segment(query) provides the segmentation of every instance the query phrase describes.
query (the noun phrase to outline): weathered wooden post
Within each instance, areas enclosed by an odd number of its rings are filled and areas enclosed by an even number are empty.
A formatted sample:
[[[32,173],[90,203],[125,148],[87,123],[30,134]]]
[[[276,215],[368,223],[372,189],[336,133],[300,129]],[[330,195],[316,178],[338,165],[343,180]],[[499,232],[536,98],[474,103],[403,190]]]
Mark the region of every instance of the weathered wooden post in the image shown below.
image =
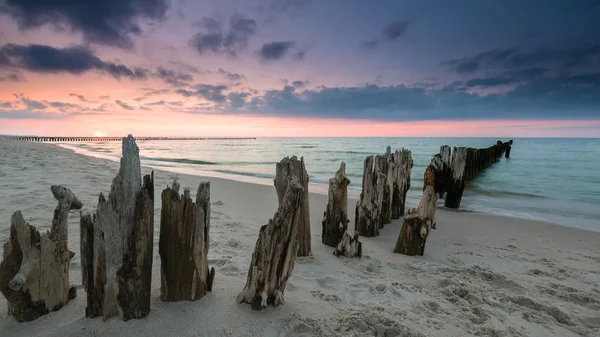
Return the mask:
[[[76,296],[76,288],[69,288],[69,265],[74,253],[68,250],[68,221],[69,211],[82,208],[82,204],[69,189],[60,185],[53,185],[50,190],[59,203],[55,209],[50,232],[40,234],[37,228],[26,223],[20,210],[16,212],[11,216],[10,238],[4,245],[4,255],[3,260],[0,264],[0,292],[6,297],[8,304],[8,314],[14,316],[16,320],[21,322],[34,320],[43,315],[60,309]]]
[[[286,185],[286,190],[279,204],[278,210],[268,224],[261,227],[252,258],[245,287],[237,298],[238,303],[250,303],[253,310],[261,310],[269,305],[278,306],[284,303],[284,293],[287,280],[293,271],[299,244],[297,236],[304,210],[302,209],[305,191],[297,176],[291,175]]]
[[[445,207],[452,208],[459,208],[465,185],[464,173],[465,171],[467,156],[467,147],[454,147],[450,167],[450,180],[448,185],[448,189],[445,201]]]
[[[364,160],[364,165],[362,186],[362,190],[359,201],[357,203],[355,214],[355,229],[360,235],[369,237],[378,236],[382,220],[381,213],[383,202],[383,198],[387,184],[387,178],[374,163],[375,156],[369,156]]]
[[[179,185],[176,179],[171,188],[167,187],[161,194],[162,205],[161,212],[161,220],[159,244],[159,252],[161,259],[161,300],[166,301],[190,301],[197,300],[203,297],[207,291],[211,291],[215,273],[214,268],[209,271],[207,256],[209,248],[210,208],[210,182],[201,182],[198,188],[195,204],[191,198],[189,189],[185,189],[183,195],[179,195]]]
[[[393,182],[391,188],[392,195],[391,210],[391,219],[398,219],[404,215],[405,209],[406,196],[410,186],[410,180],[413,163],[411,151],[405,149],[397,150],[393,153],[392,158],[393,165],[392,172]]]
[[[100,194],[96,214],[81,215],[81,254],[83,286],[87,293],[86,317],[94,317],[103,316],[105,320],[116,315],[125,320],[142,318],[149,315],[153,253],[154,195],[153,174],[144,176],[142,183],[139,150],[133,137],[130,135],[122,141],[122,155],[119,172],[113,180],[108,198]]]
[[[435,213],[437,205],[438,194],[434,190],[433,186],[427,186],[424,191],[419,203],[418,208],[409,210],[405,216],[403,222],[397,241],[394,252],[413,256],[416,255],[423,255],[427,238],[435,222]]]
[[[329,179],[328,202],[322,223],[322,243],[332,247],[337,247],[340,242],[345,231],[347,230],[349,221],[347,211],[347,187],[351,181],[346,177],[345,168],[345,164],[343,161],[334,178]]]
[[[298,161],[297,156],[283,158],[280,162],[276,164],[276,174],[274,182],[280,205],[287,190],[287,185],[289,181],[289,177],[293,176],[297,177],[299,182],[304,189],[303,198],[301,205],[300,217],[297,219],[300,221],[298,229],[298,242],[299,240],[298,256],[309,256],[311,252],[311,239],[310,224],[309,201],[308,187],[309,177],[305,168],[303,157]]]

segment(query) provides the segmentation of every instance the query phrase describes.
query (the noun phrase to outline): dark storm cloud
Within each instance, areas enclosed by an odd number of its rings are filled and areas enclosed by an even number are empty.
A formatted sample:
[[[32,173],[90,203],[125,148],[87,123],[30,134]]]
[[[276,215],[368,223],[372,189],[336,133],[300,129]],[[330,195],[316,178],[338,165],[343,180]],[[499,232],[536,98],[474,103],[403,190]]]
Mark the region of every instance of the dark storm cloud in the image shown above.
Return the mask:
[[[270,43],[265,43],[259,51],[260,59],[264,61],[279,60],[285,57],[288,52],[295,46],[295,41],[275,41]]]
[[[255,20],[246,18],[239,14],[235,14],[230,17],[228,29],[224,30],[217,21],[211,18],[205,18],[200,24],[204,31],[195,34],[189,42],[191,46],[197,50],[201,54],[208,52],[218,53],[222,52],[230,56],[235,57],[239,51],[246,49],[248,41],[252,35],[256,33],[258,27]]]
[[[123,108],[127,110],[132,110],[136,109],[134,107],[127,104],[126,103],[119,100],[116,100],[115,103]]]
[[[154,75],[159,78],[165,82],[174,86],[179,87],[187,85],[189,82],[193,81],[193,77],[189,74],[180,72],[170,69],[165,68],[161,66],[158,66]]]
[[[10,0],[5,0],[4,5],[0,7],[0,13],[8,14],[15,19],[21,29],[30,29],[49,24],[55,26],[59,32],[67,28],[74,32],[81,32],[86,41],[94,43],[102,44],[124,48],[131,48],[135,45],[131,37],[143,34],[143,29],[139,22],[148,20],[155,21],[164,19],[169,5],[169,0],[62,0],[58,1]]]
[[[245,75],[236,73],[229,72],[221,68],[219,68],[217,72],[219,74],[223,75],[228,79],[232,81],[238,81],[245,80],[247,79]]]
[[[224,102],[226,97],[223,91],[227,90],[227,86],[221,85],[200,84],[195,86],[193,91],[189,90],[182,89],[176,90],[176,94],[177,93],[185,97],[191,97],[196,96],[210,101],[217,102]]]
[[[13,73],[4,74],[0,74],[0,82],[21,82],[25,80],[21,73],[15,72],[11,72]]]
[[[11,44],[0,45],[0,68],[20,69],[40,73],[68,73],[77,75],[94,70],[109,74],[118,79],[122,77],[134,79],[145,79],[147,76],[147,70],[142,68],[130,68],[121,64],[117,64],[103,61],[92,53],[93,52],[84,46],[79,46],[63,48],[56,48],[43,45],[31,44],[26,46]]]

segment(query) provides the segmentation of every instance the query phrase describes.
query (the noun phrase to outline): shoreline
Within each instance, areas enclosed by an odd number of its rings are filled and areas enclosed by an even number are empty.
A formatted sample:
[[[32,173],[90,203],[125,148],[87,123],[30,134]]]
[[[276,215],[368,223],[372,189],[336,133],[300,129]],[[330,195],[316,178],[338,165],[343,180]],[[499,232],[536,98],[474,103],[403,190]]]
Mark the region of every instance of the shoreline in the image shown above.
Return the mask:
[[[385,226],[378,237],[361,239],[363,246],[363,259],[335,258],[332,248],[321,244],[321,221],[327,202],[327,195],[310,193],[309,199],[313,250],[312,256],[298,259],[286,289],[284,306],[253,313],[248,305],[236,303],[235,298],[245,284],[248,267],[260,227],[272,217],[277,207],[277,197],[274,187],[210,177],[206,178],[155,170],[155,196],[154,251],[151,312],[147,318],[125,322],[119,320],[85,319],[84,314],[86,296],[82,289],[79,256],[79,212],[72,212],[69,218],[69,248],[76,253],[70,267],[70,282],[78,288],[78,297],[61,309],[28,323],[18,323],[6,314],[6,300],[0,295],[0,336],[48,336],[91,335],[162,336],[172,334],[183,336],[378,336],[378,330],[390,335],[447,337],[452,336],[594,336],[600,334],[600,273],[597,267],[600,260],[600,233],[543,222],[469,212],[438,209],[436,216],[439,228],[429,235],[424,257],[411,257],[392,253],[401,223],[398,219]],[[21,209],[26,220],[41,231],[48,228],[56,202],[49,191],[50,184],[64,184],[84,203],[83,213],[94,210],[100,192],[106,193],[118,168],[115,161],[91,158],[50,144],[0,141],[0,154],[6,161],[0,165],[0,184],[4,194],[0,201],[0,242],[7,238],[10,214]],[[160,227],[160,192],[178,176],[181,187],[190,187],[193,195],[200,180],[211,181],[211,218],[209,262],[217,271],[213,292],[196,302],[165,303],[160,300],[160,258],[158,254],[158,234]],[[350,226],[353,225],[355,200],[348,199]],[[150,171],[148,167],[141,167],[144,174]]]

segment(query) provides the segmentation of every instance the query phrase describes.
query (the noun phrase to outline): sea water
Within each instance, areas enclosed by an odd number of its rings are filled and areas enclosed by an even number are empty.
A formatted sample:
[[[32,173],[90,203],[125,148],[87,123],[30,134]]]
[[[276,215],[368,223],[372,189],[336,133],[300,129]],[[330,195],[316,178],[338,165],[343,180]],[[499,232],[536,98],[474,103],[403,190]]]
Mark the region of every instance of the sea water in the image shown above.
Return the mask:
[[[310,179],[310,191],[327,194],[328,179],[334,176],[343,160],[346,164],[346,171],[351,183],[349,187],[349,197],[358,198],[361,189],[363,165],[365,158],[370,155],[384,153],[388,144],[394,149],[406,148],[411,151],[414,164],[411,177],[411,185],[407,198],[407,205],[415,207],[422,192],[424,171],[434,154],[438,153],[441,145],[464,146],[479,148],[488,147],[496,143],[497,138],[260,138],[256,139],[199,140],[195,141],[138,141],[142,165],[173,172],[196,175],[218,177],[261,184],[272,185],[275,172],[275,163],[287,156],[303,156]],[[546,221],[562,225],[600,231],[600,139],[558,139],[524,138],[514,140],[510,159],[503,158],[482,172],[473,180],[467,183],[461,204],[460,210]],[[110,159],[118,161],[121,155],[121,142],[82,142],[78,143],[63,143],[59,145],[85,155]]]

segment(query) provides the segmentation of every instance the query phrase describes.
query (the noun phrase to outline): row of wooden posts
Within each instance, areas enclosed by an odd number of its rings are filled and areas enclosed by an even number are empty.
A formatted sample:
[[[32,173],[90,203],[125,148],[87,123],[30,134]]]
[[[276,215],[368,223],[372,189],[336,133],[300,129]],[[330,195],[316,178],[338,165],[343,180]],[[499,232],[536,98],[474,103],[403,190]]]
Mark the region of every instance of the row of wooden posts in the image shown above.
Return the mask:
[[[154,173],[142,177],[138,148],[132,135],[123,139],[123,153],[118,174],[113,180],[108,197],[100,193],[97,209],[93,214],[80,214],[80,244],[82,283],[87,295],[86,317],[119,317],[124,320],[144,318],[150,311],[154,222]],[[356,207],[354,231],[348,228],[347,186],[350,182],[346,176],[344,162],[329,183],[328,202],[322,223],[322,243],[334,247],[335,256],[362,257],[362,246],[358,236],[376,236],[384,225],[405,215],[394,252],[410,255],[423,255],[426,238],[435,224],[435,212],[438,196],[444,191],[464,187],[464,178],[473,176],[465,173],[472,167],[474,173],[497,159],[500,152],[510,151],[510,144],[500,142],[494,147],[470,153],[470,149],[455,148],[452,157],[448,148],[444,146],[426,170],[424,192],[417,209],[410,209],[404,215],[406,194],[410,186],[410,176],[413,163],[410,151],[403,149],[392,152],[389,146],[385,155],[368,156],[365,161],[361,195]],[[19,321],[33,320],[49,312],[58,310],[76,296],[75,288],[69,287],[69,264],[74,255],[67,247],[69,210],[82,209],[82,204],[67,187],[53,185],[50,190],[58,201],[50,232],[42,234],[34,227],[26,223],[19,210],[12,215],[10,238],[4,245],[4,258],[0,266],[0,291],[7,298],[9,314]],[[274,217],[260,229],[244,289],[237,297],[238,302],[250,304],[254,311],[283,304],[286,283],[294,268],[296,257],[311,255],[310,216],[308,198],[308,175],[302,158],[286,158],[276,164],[275,186],[279,205]],[[161,300],[168,301],[198,300],[212,289],[216,271],[208,266],[210,218],[210,182],[200,182],[194,203],[187,188],[181,195],[179,184],[175,180],[172,186],[162,191],[159,248],[161,263]]]

